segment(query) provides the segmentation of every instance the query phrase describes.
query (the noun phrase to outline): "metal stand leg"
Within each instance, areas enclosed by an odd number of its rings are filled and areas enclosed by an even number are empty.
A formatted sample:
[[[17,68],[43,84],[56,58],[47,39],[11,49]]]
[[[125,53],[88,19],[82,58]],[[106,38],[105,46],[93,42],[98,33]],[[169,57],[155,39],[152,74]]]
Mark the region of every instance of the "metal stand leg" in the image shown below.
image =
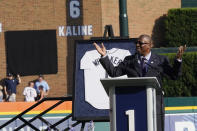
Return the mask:
[[[82,122],[81,131],[84,131],[85,123],[86,122]]]

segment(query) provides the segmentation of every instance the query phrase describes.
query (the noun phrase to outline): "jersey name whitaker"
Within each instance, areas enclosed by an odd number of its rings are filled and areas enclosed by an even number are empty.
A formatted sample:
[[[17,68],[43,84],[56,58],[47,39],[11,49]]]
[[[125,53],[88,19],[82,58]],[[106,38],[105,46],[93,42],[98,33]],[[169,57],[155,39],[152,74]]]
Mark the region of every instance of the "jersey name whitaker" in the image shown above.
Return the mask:
[[[114,65],[119,65],[120,62],[122,62],[122,59],[118,58],[120,57],[112,56],[108,56],[110,60],[113,64]],[[101,58],[98,58],[93,61],[91,62],[96,66],[100,65],[99,59]]]

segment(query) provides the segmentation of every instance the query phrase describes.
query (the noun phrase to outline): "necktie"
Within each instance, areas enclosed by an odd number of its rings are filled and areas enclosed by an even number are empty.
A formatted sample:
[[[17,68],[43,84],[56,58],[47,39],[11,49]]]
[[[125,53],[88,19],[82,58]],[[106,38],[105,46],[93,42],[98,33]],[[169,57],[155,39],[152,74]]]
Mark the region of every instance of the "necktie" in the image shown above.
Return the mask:
[[[145,76],[146,72],[146,63],[145,62],[146,58],[142,57],[141,62],[141,64],[142,76]]]

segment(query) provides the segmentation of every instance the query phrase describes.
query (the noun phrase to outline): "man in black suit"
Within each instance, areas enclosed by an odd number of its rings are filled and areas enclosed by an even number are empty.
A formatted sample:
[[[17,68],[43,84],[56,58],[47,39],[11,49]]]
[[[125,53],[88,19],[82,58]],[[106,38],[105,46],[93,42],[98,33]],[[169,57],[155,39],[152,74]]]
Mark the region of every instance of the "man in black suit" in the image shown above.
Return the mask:
[[[175,79],[181,74],[181,70],[182,56],[186,47],[187,46],[180,46],[178,50],[178,52],[174,61],[174,65],[172,66],[171,66],[167,57],[165,56],[154,54],[150,51],[153,46],[152,40],[149,35],[143,34],[145,35],[140,35],[136,44],[136,54],[129,56],[125,57],[124,61],[120,63],[117,67],[114,67],[112,63],[110,61],[107,55],[105,47],[102,42],[101,47],[95,43],[93,43],[99,54],[101,54],[100,62],[107,72],[109,76],[114,77],[123,76],[121,75],[126,75],[129,77],[157,77],[158,80],[161,86],[161,82],[163,74],[164,74],[168,75],[171,79]],[[160,131],[164,131],[164,111],[163,98],[163,94],[162,89],[158,89],[156,90],[156,94],[157,122],[157,130]]]

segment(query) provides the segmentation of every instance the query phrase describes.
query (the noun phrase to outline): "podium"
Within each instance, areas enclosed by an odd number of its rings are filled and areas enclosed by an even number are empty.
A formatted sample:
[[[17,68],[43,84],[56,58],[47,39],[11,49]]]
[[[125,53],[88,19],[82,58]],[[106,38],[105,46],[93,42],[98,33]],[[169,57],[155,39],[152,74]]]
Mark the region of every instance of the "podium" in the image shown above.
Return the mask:
[[[105,90],[109,96],[110,102],[110,131],[157,131],[156,109],[156,93],[155,88],[160,88],[160,85],[156,77],[136,77],[134,78],[113,78],[101,79],[101,83],[102,83],[105,89]]]

